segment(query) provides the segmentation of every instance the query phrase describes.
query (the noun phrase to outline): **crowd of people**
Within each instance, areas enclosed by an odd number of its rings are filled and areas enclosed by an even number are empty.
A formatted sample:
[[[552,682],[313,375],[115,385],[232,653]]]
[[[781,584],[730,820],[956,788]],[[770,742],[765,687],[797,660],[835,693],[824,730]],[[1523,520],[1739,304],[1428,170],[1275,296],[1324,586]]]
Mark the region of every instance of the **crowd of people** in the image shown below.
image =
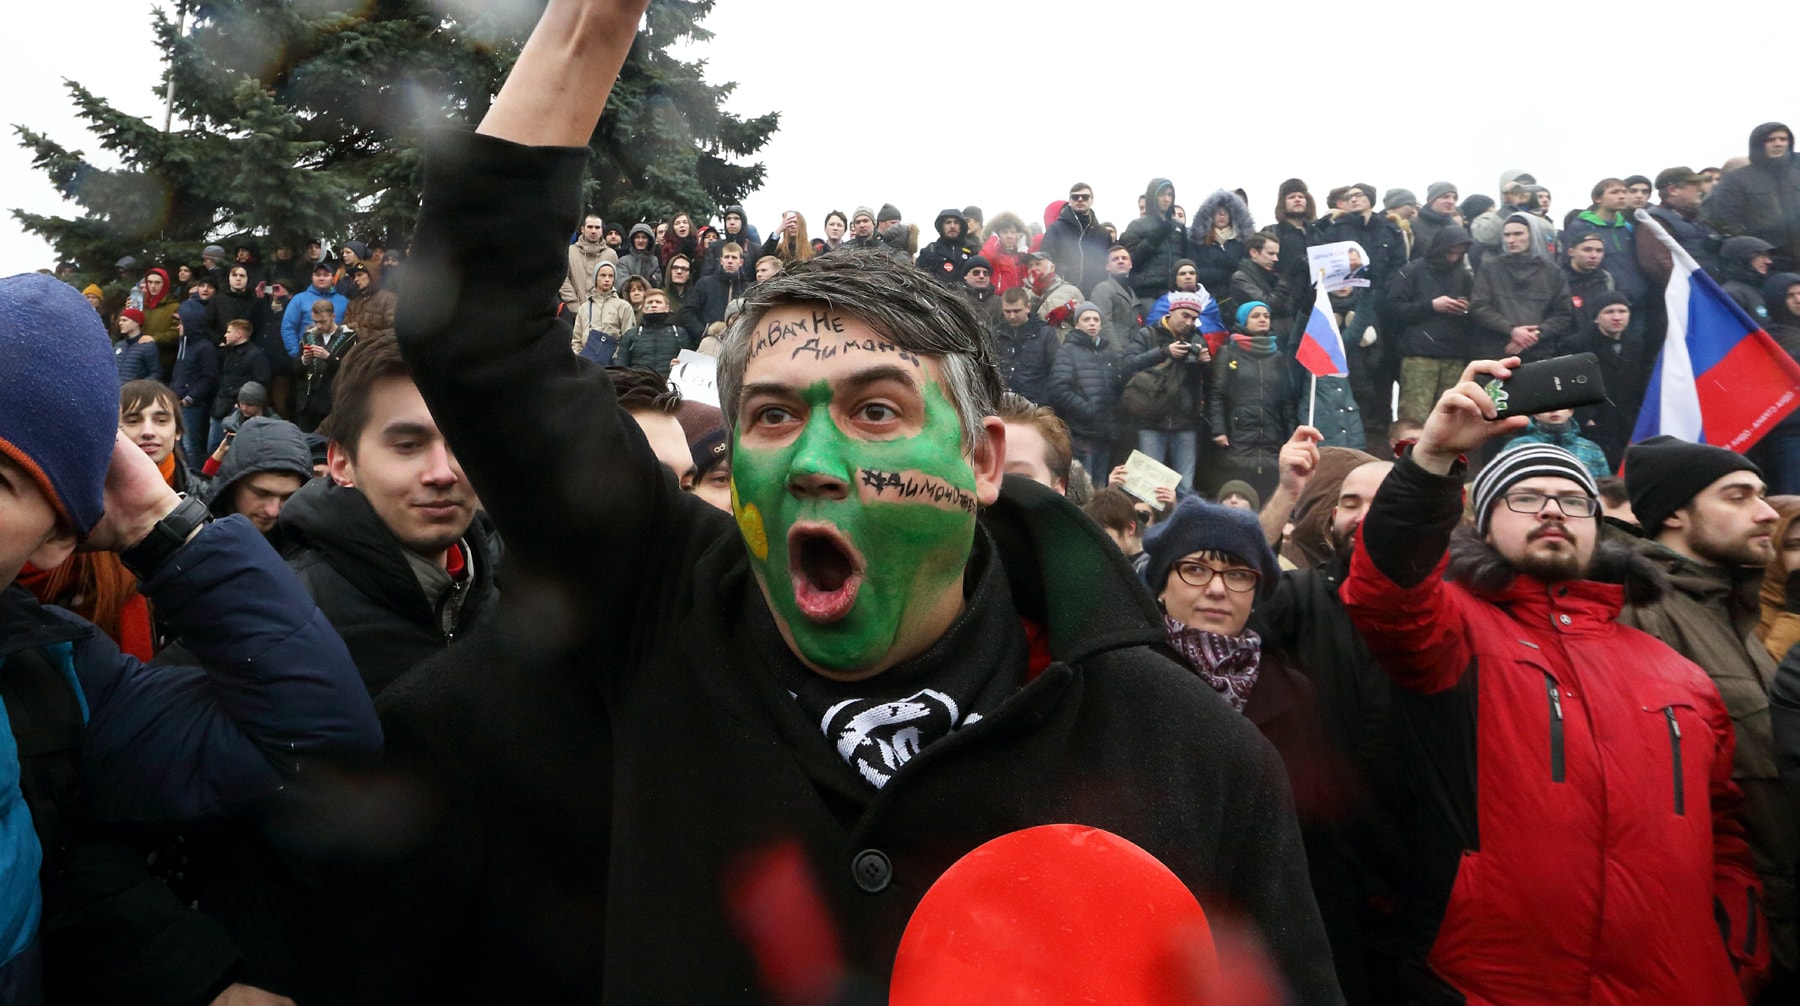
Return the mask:
[[[419,231],[401,246],[246,238],[185,263],[121,261],[105,285],[35,274],[0,286],[0,1001],[26,1003],[881,1002],[937,881],[989,841],[1045,825],[1086,825],[1132,842],[1201,903],[1215,938],[1174,931],[1142,1002],[1739,1004],[1789,1002],[1800,987],[1795,891],[1800,829],[1800,420],[1783,421],[1751,454],[1631,432],[1668,321],[1661,305],[1674,260],[1642,209],[1788,351],[1800,354],[1800,169],[1786,125],[1757,126],[1743,163],[1604,179],[1561,220],[1531,174],[1507,171],[1496,196],[1336,186],[1321,213],[1307,184],[1290,178],[1261,230],[1241,191],[1213,191],[1188,218],[1169,179],[1151,179],[1123,230],[1099,218],[1085,182],[1044,208],[1041,227],[972,207],[939,212],[925,238],[892,205],[777,220],[763,239],[741,209],[619,226],[580,211],[578,183],[607,88],[571,95],[566,75],[618,72],[645,0],[552,1],[511,77],[477,132],[433,138]],[[1599,358],[1608,400],[1504,419],[1481,384],[1527,362],[1588,351]],[[1317,295],[1307,249],[1353,240],[1354,283],[1328,291],[1351,373],[1315,381],[1294,359]],[[717,358],[718,406],[683,398],[668,379],[683,350]],[[1145,491],[1124,462],[1134,449],[1174,469],[1176,484]],[[1079,987],[1080,938],[1054,973],[1017,981]],[[1003,949],[1046,938],[1025,918],[994,940]]]

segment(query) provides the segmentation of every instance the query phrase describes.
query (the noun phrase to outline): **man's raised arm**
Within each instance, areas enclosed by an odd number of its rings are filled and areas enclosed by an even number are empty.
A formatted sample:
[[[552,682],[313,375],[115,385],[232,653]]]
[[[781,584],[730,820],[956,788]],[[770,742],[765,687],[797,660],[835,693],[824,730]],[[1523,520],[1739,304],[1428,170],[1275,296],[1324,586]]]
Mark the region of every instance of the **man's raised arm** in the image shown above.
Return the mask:
[[[680,490],[651,453],[636,425],[618,408],[609,379],[572,355],[553,317],[567,265],[567,232],[579,217],[586,148],[632,40],[647,0],[552,0],[478,132],[434,135],[428,152],[422,213],[398,314],[397,334],[418,386],[514,555],[538,572],[560,577],[623,576],[656,537],[649,526]],[[611,560],[596,570],[596,556]]]

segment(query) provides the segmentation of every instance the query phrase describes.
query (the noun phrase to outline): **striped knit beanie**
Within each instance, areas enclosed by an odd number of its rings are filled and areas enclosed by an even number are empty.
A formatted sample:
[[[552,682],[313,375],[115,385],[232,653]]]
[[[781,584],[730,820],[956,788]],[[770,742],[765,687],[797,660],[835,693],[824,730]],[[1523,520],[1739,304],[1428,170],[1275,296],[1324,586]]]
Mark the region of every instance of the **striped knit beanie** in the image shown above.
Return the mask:
[[[1474,482],[1473,491],[1477,533],[1486,536],[1493,506],[1509,488],[1529,477],[1544,476],[1565,478],[1577,482],[1590,497],[1598,497],[1597,487],[1592,477],[1578,459],[1564,448],[1546,444],[1533,444],[1503,452],[1485,467]]]

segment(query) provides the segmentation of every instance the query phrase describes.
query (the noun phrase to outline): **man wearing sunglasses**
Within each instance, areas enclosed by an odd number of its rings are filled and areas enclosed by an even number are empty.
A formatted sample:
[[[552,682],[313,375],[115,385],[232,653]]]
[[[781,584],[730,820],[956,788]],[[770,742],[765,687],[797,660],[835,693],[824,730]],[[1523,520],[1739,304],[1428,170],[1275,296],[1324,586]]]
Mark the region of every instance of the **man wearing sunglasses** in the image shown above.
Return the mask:
[[[1079,182],[1071,186],[1068,201],[1046,228],[1042,246],[1061,267],[1065,278],[1079,288],[1085,298],[1090,295],[1094,287],[1107,278],[1108,251],[1113,242],[1094,210],[1092,186]]]
[[[1409,990],[1414,999],[1451,995],[1488,1003],[1734,1002],[1753,997],[1768,965],[1761,891],[1738,815],[1742,797],[1732,778],[1732,721],[1706,673],[1656,639],[1617,621],[1628,591],[1636,602],[1657,587],[1622,545],[1599,543],[1597,487],[1573,455],[1547,444],[1500,454],[1471,486],[1473,527],[1463,526],[1465,455],[1524,424],[1524,416],[1500,420],[1478,377],[1509,377],[1519,360],[1473,362],[1433,408],[1419,439],[1380,486],[1363,522],[1343,596],[1352,618],[1396,686],[1392,712],[1407,788],[1405,832],[1414,837],[1410,889],[1404,892]]]
[[[993,284],[993,273],[990,261],[984,255],[976,254],[969,258],[965,264],[960,290],[987,326],[991,327],[1002,320],[1001,299]]]

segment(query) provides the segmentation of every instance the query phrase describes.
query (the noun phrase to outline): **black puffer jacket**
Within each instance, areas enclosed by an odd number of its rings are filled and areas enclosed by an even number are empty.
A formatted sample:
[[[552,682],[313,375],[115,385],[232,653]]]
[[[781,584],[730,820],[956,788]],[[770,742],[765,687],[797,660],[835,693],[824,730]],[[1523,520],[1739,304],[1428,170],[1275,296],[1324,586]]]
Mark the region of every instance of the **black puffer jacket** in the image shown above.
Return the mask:
[[[1185,357],[1177,361],[1168,349],[1177,340],[1163,323],[1166,315],[1154,325],[1141,327],[1131,336],[1124,350],[1123,363],[1124,376],[1126,380],[1147,369],[1166,363],[1182,369],[1183,381],[1175,403],[1168,413],[1154,420],[1137,420],[1139,428],[1172,431],[1195,431],[1200,429],[1206,417],[1207,386],[1210,378],[1209,364],[1200,363],[1192,351]],[[1196,331],[1186,338],[1194,343],[1205,345]]]
[[[287,562],[345,643],[373,697],[407,671],[486,621],[498,598],[494,577],[501,557],[501,543],[491,520],[479,510],[461,542],[467,578],[460,583],[447,577],[438,595],[428,595],[401,542],[390,531],[359,490],[316,478],[283,504],[275,539]]]
[[[1236,306],[1231,300],[1231,279],[1246,254],[1245,240],[1254,232],[1254,220],[1242,199],[1232,192],[1220,190],[1210,194],[1190,219],[1189,251],[1195,265],[1198,279],[1215,301],[1221,302],[1222,308],[1234,311]],[[1235,236],[1218,243],[1212,242],[1216,213],[1224,209],[1229,215]]]
[[[222,419],[234,410],[239,392],[246,382],[255,381],[267,387],[271,380],[272,370],[271,363],[261,349],[249,341],[235,345],[226,344],[218,349],[219,379],[211,406],[211,418]]]
[[[1139,298],[1155,298],[1174,289],[1174,272],[1177,259],[1189,258],[1189,243],[1185,227],[1169,213],[1158,211],[1157,194],[1166,190],[1173,196],[1174,188],[1169,179],[1153,178],[1146,190],[1146,214],[1131,223],[1118,240],[1132,255],[1131,282]]]
[[[1105,340],[1095,340],[1077,329],[1069,332],[1052,365],[1049,391],[1050,403],[1076,436],[1091,439],[1106,439],[1112,436],[1116,427],[1116,413],[1123,382],[1123,369],[1119,351]]]
[[[1470,246],[1474,241],[1466,229],[1456,224],[1433,231],[1432,244],[1422,257],[1407,263],[1379,293],[1378,313],[1389,332],[1395,334],[1401,356],[1471,361],[1479,345],[1469,316],[1435,312],[1431,302],[1440,296],[1470,299],[1475,281],[1464,258],[1450,265],[1444,257],[1454,246]]]
[[[1050,404],[1050,373],[1057,355],[1058,344],[1053,329],[1033,316],[1028,316],[1027,324],[1015,328],[1002,321],[991,328],[992,335],[1004,387],[1036,404]]]
[[[1539,341],[1520,355],[1525,362],[1558,356],[1562,340],[1574,331],[1574,322],[1567,284],[1559,269],[1529,250],[1486,257],[1475,278],[1472,291],[1471,318],[1483,333],[1498,340],[1497,352],[1503,351],[1514,327],[1522,325],[1540,325]],[[1477,344],[1483,349],[1494,344],[1484,339]]]
[[[1770,159],[1764,151],[1764,142],[1771,133],[1782,131],[1794,136],[1785,124],[1770,121],[1756,127],[1750,135],[1748,154],[1751,162],[1748,166],[1722,176],[1703,205],[1703,212],[1712,223],[1727,234],[1754,236],[1768,241],[1787,257],[1789,267],[1800,257],[1800,161],[1792,150],[1782,158]]]
[[[979,243],[968,239],[968,219],[959,211],[953,208],[941,211],[934,223],[939,238],[919,251],[916,263],[919,268],[945,284],[960,284],[969,259],[978,253]],[[944,236],[944,224],[951,219],[961,224],[958,236],[954,239]]]
[[[1310,287],[1301,289],[1297,296],[1283,272],[1266,270],[1247,258],[1239,264],[1230,281],[1229,303],[1238,306],[1258,300],[1268,305],[1271,315],[1271,332],[1277,336],[1278,344],[1285,352],[1290,352],[1297,337],[1295,326],[1298,313],[1304,307],[1311,311],[1304,299],[1310,294]]]
[[[1212,434],[1228,436],[1228,456],[1241,464],[1271,465],[1297,425],[1287,357],[1278,352],[1266,355],[1252,353],[1234,341],[1225,345],[1213,362],[1211,396],[1206,406]]]
[[[1084,296],[1090,296],[1094,287],[1107,278],[1106,262],[1111,242],[1096,213],[1090,211],[1084,218],[1071,203],[1063,206],[1055,220],[1046,228],[1041,247],[1055,262],[1061,275],[1079,288]]]

